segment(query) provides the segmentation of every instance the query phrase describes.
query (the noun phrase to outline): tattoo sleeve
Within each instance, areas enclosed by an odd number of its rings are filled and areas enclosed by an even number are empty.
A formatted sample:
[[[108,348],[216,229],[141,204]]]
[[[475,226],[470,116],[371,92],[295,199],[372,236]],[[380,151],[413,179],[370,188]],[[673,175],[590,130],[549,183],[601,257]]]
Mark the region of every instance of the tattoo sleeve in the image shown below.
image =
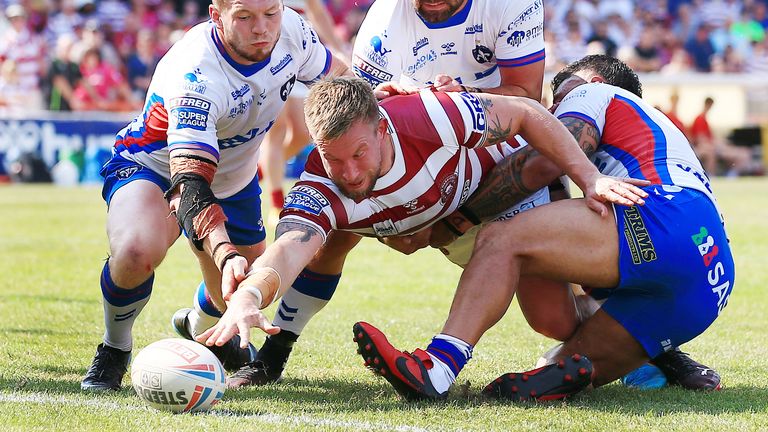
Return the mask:
[[[566,127],[576,140],[579,146],[588,157],[595,153],[600,140],[597,129],[591,124],[579,118],[566,116],[560,119],[560,120]]]
[[[528,189],[523,182],[523,168],[527,163],[535,158],[543,157],[530,146],[526,146],[503,160],[493,169],[463,206],[475,215],[479,220],[488,220],[508,209],[528,196],[532,194],[535,190]]]
[[[305,243],[315,236],[321,235],[317,228],[311,225],[292,220],[290,221],[280,221],[276,227],[275,239],[279,238],[285,234],[290,233],[293,240],[299,243]]]

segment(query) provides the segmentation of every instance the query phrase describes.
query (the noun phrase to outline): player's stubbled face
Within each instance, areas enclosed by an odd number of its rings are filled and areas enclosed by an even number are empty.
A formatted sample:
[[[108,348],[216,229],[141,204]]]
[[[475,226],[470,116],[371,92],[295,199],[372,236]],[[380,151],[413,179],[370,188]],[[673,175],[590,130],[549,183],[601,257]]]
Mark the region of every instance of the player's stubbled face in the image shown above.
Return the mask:
[[[223,34],[222,38],[234,60],[240,63],[253,63],[263,61],[269,57],[280,35],[283,7],[280,0],[233,0],[227,9],[221,10],[221,18]]]
[[[445,21],[457,12],[465,4],[466,0],[413,0],[416,9],[421,17],[426,21],[432,23],[437,23]]]
[[[370,124],[359,121],[352,125],[346,133],[335,139],[317,143],[317,147],[323,162],[324,167],[333,182],[345,196],[356,201],[362,200],[370,195],[378,179],[381,175],[382,165],[381,138],[377,129]]]

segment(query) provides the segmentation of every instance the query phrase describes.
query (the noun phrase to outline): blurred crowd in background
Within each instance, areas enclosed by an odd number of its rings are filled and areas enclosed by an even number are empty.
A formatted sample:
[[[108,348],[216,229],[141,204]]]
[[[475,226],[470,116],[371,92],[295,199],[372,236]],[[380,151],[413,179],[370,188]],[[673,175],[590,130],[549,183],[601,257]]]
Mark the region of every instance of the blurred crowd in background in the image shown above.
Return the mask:
[[[4,12],[0,18],[0,106],[61,111],[132,111],[141,107],[156,62],[188,28],[208,18],[207,0],[0,0]],[[768,0],[545,0],[545,35],[548,72],[557,71],[564,65],[589,53],[603,52],[625,60],[638,72],[676,74],[688,72],[751,73],[768,73]],[[361,21],[373,0],[328,0],[326,4],[334,21],[338,34],[349,50]]]

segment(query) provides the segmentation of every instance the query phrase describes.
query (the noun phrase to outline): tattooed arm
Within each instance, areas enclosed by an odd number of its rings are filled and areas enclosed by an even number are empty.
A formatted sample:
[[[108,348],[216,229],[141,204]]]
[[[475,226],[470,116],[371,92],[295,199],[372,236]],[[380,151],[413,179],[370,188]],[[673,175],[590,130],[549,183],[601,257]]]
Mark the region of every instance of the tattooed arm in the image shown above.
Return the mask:
[[[241,338],[241,346],[245,348],[249,339],[251,327],[257,327],[269,334],[274,334],[280,331],[279,327],[274,327],[261,311],[279,298],[286,290],[323,244],[323,235],[316,227],[301,222],[297,218],[279,221],[276,230],[276,240],[268,246],[264,253],[256,259],[245,278],[239,285],[236,291],[226,297],[228,309],[216,325],[196,338],[200,342],[210,346],[215,344],[221,346],[238,333]]]
[[[478,223],[487,221],[513,206],[534,192],[550,184],[564,173],[560,168],[529,145],[502,160],[488,175],[461,208],[444,219],[444,223],[434,226],[430,244],[435,247],[443,246],[453,241],[459,233],[463,233]],[[575,117],[564,117],[561,121],[576,140],[579,147],[589,157],[595,152],[600,139],[597,129],[591,124]],[[512,129],[511,122],[503,123],[497,116],[488,120],[490,139],[495,143],[504,141]],[[491,102],[487,101],[486,108]]]

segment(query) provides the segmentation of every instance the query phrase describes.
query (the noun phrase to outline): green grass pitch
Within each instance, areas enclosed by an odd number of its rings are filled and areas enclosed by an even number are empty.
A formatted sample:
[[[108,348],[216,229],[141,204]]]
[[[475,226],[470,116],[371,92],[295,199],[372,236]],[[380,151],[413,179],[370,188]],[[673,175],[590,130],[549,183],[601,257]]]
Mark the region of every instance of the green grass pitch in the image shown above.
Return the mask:
[[[175,415],[150,410],[135,395],[126,376],[124,390],[107,396],[80,393],[79,382],[103,333],[99,272],[107,252],[104,205],[97,187],[65,189],[48,186],[0,186],[0,409],[0,430],[48,431],[283,430],[479,431],[494,430],[682,430],[768,430],[768,291],[768,179],[717,180],[714,185],[724,212],[737,264],[737,284],[724,313],[707,332],[683,348],[722,374],[725,390],[709,394],[670,388],[642,392],[614,383],[564,402],[515,406],[485,400],[478,395],[485,384],[503,372],[530,368],[540,354],[554,344],[527,328],[514,302],[505,318],[482,339],[447,403],[406,403],[398,399],[387,383],[364,369],[351,335],[352,323],[364,319],[382,328],[399,348],[423,347],[444,321],[460,272],[436,251],[423,251],[408,258],[367,239],[352,253],[335,298],[307,328],[295,348],[282,384],[230,392],[209,414]],[[200,278],[196,263],[185,242],[177,242],[157,272],[153,297],[135,325],[135,351],[157,339],[175,336],[168,321],[175,310],[191,304],[193,290]],[[253,340],[258,347],[263,337],[256,335]]]

